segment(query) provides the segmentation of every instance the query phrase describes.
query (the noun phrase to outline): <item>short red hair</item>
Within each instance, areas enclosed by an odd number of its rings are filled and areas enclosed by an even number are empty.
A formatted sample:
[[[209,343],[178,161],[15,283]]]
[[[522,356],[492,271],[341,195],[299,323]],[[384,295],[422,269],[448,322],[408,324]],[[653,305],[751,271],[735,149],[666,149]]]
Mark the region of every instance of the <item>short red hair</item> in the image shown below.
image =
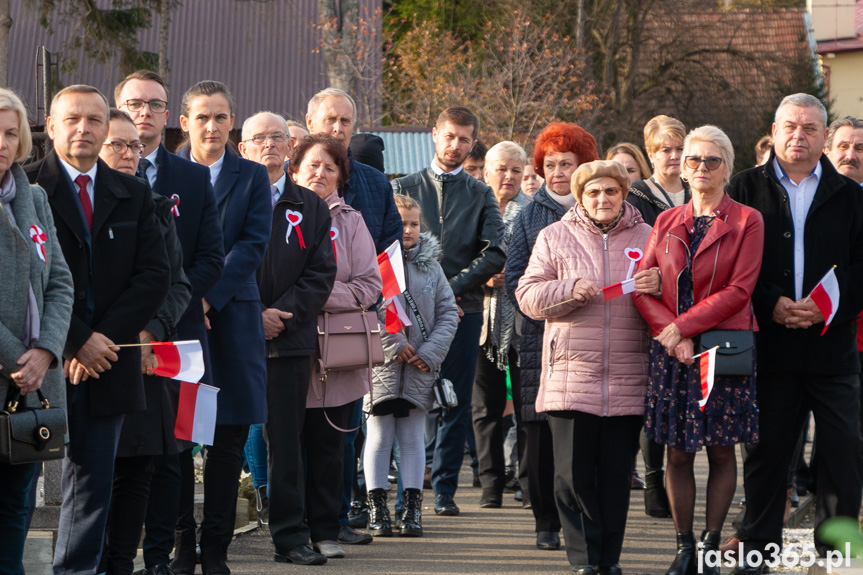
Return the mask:
[[[533,155],[534,170],[545,179],[544,168],[544,159],[547,154],[572,152],[576,155],[579,165],[599,159],[596,148],[596,142],[592,135],[576,124],[564,122],[552,122],[541,131],[536,140]]]

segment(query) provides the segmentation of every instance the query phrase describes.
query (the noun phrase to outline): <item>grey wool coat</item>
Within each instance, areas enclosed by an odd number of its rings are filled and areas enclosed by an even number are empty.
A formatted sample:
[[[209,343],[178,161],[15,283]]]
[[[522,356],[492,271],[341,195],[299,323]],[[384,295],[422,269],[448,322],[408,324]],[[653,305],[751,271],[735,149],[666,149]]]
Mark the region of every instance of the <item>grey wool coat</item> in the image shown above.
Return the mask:
[[[16,196],[11,205],[16,221],[14,225],[5,207],[0,208],[0,303],[0,401],[5,402],[11,381],[11,374],[19,370],[17,360],[28,350],[20,340],[24,330],[29,290],[28,282],[32,285],[40,316],[40,336],[34,347],[46,349],[54,356],[54,361],[45,375],[41,389],[53,407],[65,407],[66,399],[65,382],[62,371],[64,349],[73,306],[73,280],[58,242],[51,210],[44,190],[37,185],[31,185],[24,171],[17,163],[13,163],[10,170],[16,186]],[[30,231],[36,225],[48,237],[44,245],[46,261],[41,260],[37,243],[31,238]],[[38,405],[33,399],[28,405]]]
[[[405,252],[405,265],[406,285],[422,317],[429,339],[424,341],[416,319],[402,293],[397,296],[413,324],[394,334],[383,331],[381,336],[385,358],[385,364],[373,370],[373,405],[389,400],[403,398],[426,412],[431,408],[434,401],[433,383],[455,335],[458,322],[458,312],[453,292],[439,263],[441,255],[440,243],[430,232],[423,232],[417,246]],[[432,369],[429,373],[409,364],[396,362],[396,358],[408,342],[415,349],[418,356]],[[386,306],[380,303],[378,313],[381,325],[385,325]],[[368,393],[364,399],[364,411],[371,412],[372,400]]]

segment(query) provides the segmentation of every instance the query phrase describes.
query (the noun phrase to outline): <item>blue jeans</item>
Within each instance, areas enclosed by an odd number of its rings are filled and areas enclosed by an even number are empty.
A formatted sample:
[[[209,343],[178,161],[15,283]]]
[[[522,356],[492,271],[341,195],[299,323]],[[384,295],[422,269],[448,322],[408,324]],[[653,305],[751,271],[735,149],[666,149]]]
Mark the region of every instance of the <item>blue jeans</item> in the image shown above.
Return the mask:
[[[263,435],[263,424],[252,424],[250,427],[247,441],[244,448],[245,457],[253,480],[253,485],[255,489],[268,484],[267,465],[267,445]]]
[[[30,504],[29,496],[31,483],[38,474],[39,464],[28,464],[10,465],[0,462],[0,543],[0,573],[15,575],[24,575],[22,560],[25,540],[27,533],[27,521]]]
[[[470,408],[482,322],[482,313],[470,313],[463,316],[441,370],[442,377],[449,379],[452,383],[458,399],[458,407],[442,411],[442,425],[438,427],[431,478],[433,490],[436,495],[445,494],[454,495],[457,489],[459,472],[463,461],[468,419],[466,413]]]

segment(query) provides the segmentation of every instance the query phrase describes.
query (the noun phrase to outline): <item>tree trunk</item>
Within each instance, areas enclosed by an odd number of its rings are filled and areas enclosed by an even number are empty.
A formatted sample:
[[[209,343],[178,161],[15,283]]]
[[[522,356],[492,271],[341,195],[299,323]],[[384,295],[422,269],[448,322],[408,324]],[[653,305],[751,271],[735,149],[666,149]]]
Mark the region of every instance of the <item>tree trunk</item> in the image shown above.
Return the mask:
[[[13,24],[10,12],[10,0],[0,0],[0,86],[8,87],[8,63],[10,30]]]
[[[159,0],[159,32],[158,55],[158,73],[162,78],[166,78],[169,71],[169,65],[167,56],[169,40],[169,29],[171,18],[170,14],[171,10],[170,4],[171,0]]]
[[[584,37],[584,18],[585,0],[578,0],[576,32],[576,49],[581,51],[583,47]]]
[[[353,75],[350,70],[349,63],[343,60],[344,54],[349,52],[351,44],[356,42],[356,34],[359,23],[359,0],[318,0],[322,37],[322,48],[327,65],[327,70],[330,87],[338,88],[350,93],[355,92]],[[340,44],[343,49],[338,49]]]

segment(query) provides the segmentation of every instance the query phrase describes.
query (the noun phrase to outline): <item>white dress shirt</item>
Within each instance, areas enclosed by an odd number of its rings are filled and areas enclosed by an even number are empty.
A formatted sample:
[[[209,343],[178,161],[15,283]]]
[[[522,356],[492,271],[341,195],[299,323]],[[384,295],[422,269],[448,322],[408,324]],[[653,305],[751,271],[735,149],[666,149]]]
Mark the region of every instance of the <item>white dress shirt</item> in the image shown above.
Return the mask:
[[[92,207],[95,213],[94,189],[98,163],[94,164],[92,168],[86,173],[81,172],[66,162],[58,156],[58,158],[61,164],[66,171],[75,187],[74,191],[77,197],[79,190],[75,181],[78,176],[83,174],[84,175],[89,176],[90,179],[87,185],[87,190]]]
[[[784,188],[787,195],[794,228],[794,272],[795,300],[801,300],[802,296],[805,258],[804,243],[804,233],[806,219],[823,172],[819,161],[811,173],[798,184],[792,181],[781,166],[776,158],[773,159],[773,165],[777,178]]]
[[[149,161],[151,165],[146,169],[145,173],[151,188],[155,185],[156,180],[158,171],[157,158],[159,147],[158,149],[158,145],[155,150],[149,155],[143,158]]]
[[[434,173],[438,175],[442,175],[447,174],[445,175],[455,176],[463,170],[463,166],[461,165],[454,170],[450,172],[446,172],[441,168],[439,166],[436,161],[433,160],[431,163],[431,168]]]
[[[211,185],[215,186],[216,181],[219,175],[224,162],[225,153],[223,150],[223,153],[218,160],[209,166],[210,173]],[[194,163],[199,163],[194,157],[190,152],[190,158]]]

